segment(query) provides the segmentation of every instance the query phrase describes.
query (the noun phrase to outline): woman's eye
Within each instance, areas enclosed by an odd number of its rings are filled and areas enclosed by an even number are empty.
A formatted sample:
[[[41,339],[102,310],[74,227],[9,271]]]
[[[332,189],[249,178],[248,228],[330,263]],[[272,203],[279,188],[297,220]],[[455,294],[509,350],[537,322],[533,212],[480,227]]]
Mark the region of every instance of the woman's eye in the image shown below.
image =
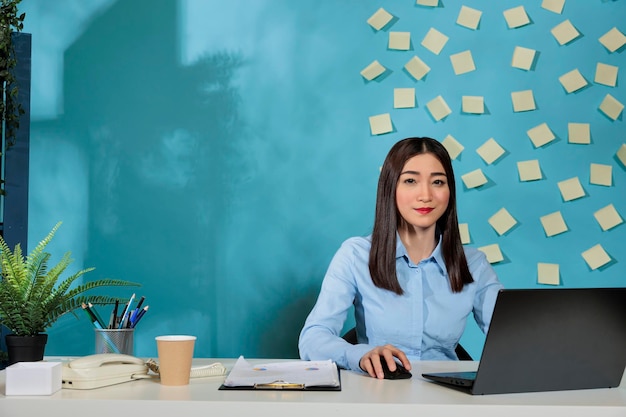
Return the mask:
[[[436,180],[432,183],[435,185],[442,186],[440,185],[445,185],[445,181],[441,180]]]
[[[404,180],[404,183],[411,184],[415,183],[415,180],[411,178],[408,178]]]

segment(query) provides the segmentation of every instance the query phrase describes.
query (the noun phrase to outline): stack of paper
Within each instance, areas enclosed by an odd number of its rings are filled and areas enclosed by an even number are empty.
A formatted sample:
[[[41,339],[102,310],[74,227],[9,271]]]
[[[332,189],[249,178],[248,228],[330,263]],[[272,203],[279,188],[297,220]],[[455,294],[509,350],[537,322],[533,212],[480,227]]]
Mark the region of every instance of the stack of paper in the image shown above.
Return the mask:
[[[259,364],[252,364],[240,356],[223,384],[223,389],[308,389],[321,389],[338,390],[341,386],[339,376],[339,371],[335,363],[329,360],[325,361],[288,361]]]

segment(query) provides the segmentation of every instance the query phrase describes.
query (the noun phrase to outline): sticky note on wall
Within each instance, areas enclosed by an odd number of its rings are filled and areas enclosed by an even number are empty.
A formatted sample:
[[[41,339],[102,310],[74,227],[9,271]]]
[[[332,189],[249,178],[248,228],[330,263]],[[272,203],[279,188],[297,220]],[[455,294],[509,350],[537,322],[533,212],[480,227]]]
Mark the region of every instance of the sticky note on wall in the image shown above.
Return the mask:
[[[477,10],[464,5],[462,5],[458,16],[456,22],[459,25],[473,30],[477,29],[482,15],[482,11]]]
[[[590,123],[568,123],[568,142],[575,144],[591,144],[590,127]]]
[[[583,252],[582,256],[589,267],[593,270],[597,269],[610,262],[612,260],[608,254],[600,244],[598,244]]]
[[[555,236],[556,235],[567,231],[568,229],[561,212],[559,211],[540,217],[540,221],[545,232],[547,237]]]
[[[430,70],[429,66],[417,56],[415,56],[406,63],[404,67],[411,76],[417,80],[421,80]]]
[[[488,261],[491,264],[503,261],[504,259],[503,255],[500,248],[498,244],[491,244],[493,245],[488,245],[476,248],[485,254]]]
[[[590,166],[590,184],[605,186],[612,186],[612,166],[610,165],[591,163]]]
[[[530,23],[530,20],[525,10],[524,6],[520,6],[508,9],[503,12],[504,16],[507,26],[511,29],[521,27],[526,25]]]
[[[431,115],[435,120],[435,121],[439,121],[451,114],[452,112],[450,108],[445,101],[442,96],[438,96],[427,103],[426,106],[429,111]]]
[[[614,27],[606,33],[599,38],[599,42],[610,52],[612,53],[616,51],[626,44],[626,37],[618,28]]]
[[[503,235],[516,225],[517,221],[513,217],[505,208],[502,208],[498,211],[488,219],[489,223],[499,235]]]
[[[383,8],[379,8],[366,22],[373,28],[378,31],[385,27],[393,18],[393,16]]]
[[[560,45],[564,45],[574,40],[580,36],[579,32],[569,20],[565,20],[565,21],[551,29],[551,33]]]
[[[559,285],[560,279],[559,264],[545,263],[537,263],[537,274],[538,280],[536,281],[540,284],[553,285]]]
[[[505,151],[493,138],[490,138],[482,145],[477,149],[477,152],[482,159],[488,164],[491,164],[504,155]]]
[[[459,142],[451,135],[447,135],[442,142],[442,144],[446,149],[451,159],[454,160],[461,154],[465,147]]]
[[[608,117],[613,120],[617,120],[624,109],[624,105],[608,93],[604,98],[599,107],[600,111],[601,111]]]
[[[569,201],[580,198],[585,196],[585,192],[582,186],[578,177],[574,177],[567,180],[561,181],[557,183],[559,189],[561,193],[562,197],[564,201]]]
[[[366,80],[370,81],[376,78],[385,72],[386,68],[376,60],[375,60],[365,68],[360,73]]]
[[[379,135],[387,133],[392,132],[393,128],[391,118],[389,113],[384,113],[386,114],[381,114],[369,117],[370,130],[372,135]]]
[[[613,204],[609,204],[609,205],[599,210],[594,213],[594,217],[601,227],[604,232],[624,222],[623,220],[615,208]]]
[[[433,53],[439,56],[439,54],[449,39],[446,35],[431,27],[420,44]]]
[[[538,180],[542,179],[542,174],[538,160],[529,160],[527,161],[519,161],[517,164],[520,181],[531,181]]]
[[[463,182],[468,189],[476,188],[481,186],[487,183],[488,181],[481,169],[477,169],[461,176]]]

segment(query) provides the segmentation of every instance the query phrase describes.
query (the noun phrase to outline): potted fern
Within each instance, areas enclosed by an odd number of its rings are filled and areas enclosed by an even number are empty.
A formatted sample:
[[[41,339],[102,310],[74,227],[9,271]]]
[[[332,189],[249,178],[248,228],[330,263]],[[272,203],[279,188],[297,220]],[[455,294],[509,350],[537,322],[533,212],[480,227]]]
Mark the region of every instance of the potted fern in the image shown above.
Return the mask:
[[[72,313],[84,303],[101,304],[113,304],[118,298],[102,295],[91,295],[86,293],[100,287],[127,286],[136,286],[140,284],[122,280],[108,279],[89,281],[78,284],[77,280],[95,268],[83,269],[63,279],[62,274],[72,262],[71,253],[67,252],[57,264],[51,267],[48,264],[51,255],[45,249],[62,223],[58,222],[43,240],[39,242],[28,256],[24,257],[19,243],[12,251],[0,235],[0,266],[1,270],[0,289],[0,322],[12,332],[5,336],[9,365],[21,361],[35,361],[43,359],[43,355],[47,338],[45,331],[66,313]]]

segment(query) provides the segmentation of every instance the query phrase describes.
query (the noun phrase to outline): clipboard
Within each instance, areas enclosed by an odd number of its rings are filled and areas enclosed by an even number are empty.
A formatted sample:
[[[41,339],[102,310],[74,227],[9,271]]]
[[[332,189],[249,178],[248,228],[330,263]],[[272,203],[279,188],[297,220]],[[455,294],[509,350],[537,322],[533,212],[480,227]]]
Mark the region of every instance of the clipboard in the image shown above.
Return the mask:
[[[300,361],[276,362],[258,365],[253,365],[246,361],[243,357],[239,357],[235,365],[226,378],[225,382],[217,389],[222,390],[266,390],[305,391],[341,391],[340,368],[332,361]]]

